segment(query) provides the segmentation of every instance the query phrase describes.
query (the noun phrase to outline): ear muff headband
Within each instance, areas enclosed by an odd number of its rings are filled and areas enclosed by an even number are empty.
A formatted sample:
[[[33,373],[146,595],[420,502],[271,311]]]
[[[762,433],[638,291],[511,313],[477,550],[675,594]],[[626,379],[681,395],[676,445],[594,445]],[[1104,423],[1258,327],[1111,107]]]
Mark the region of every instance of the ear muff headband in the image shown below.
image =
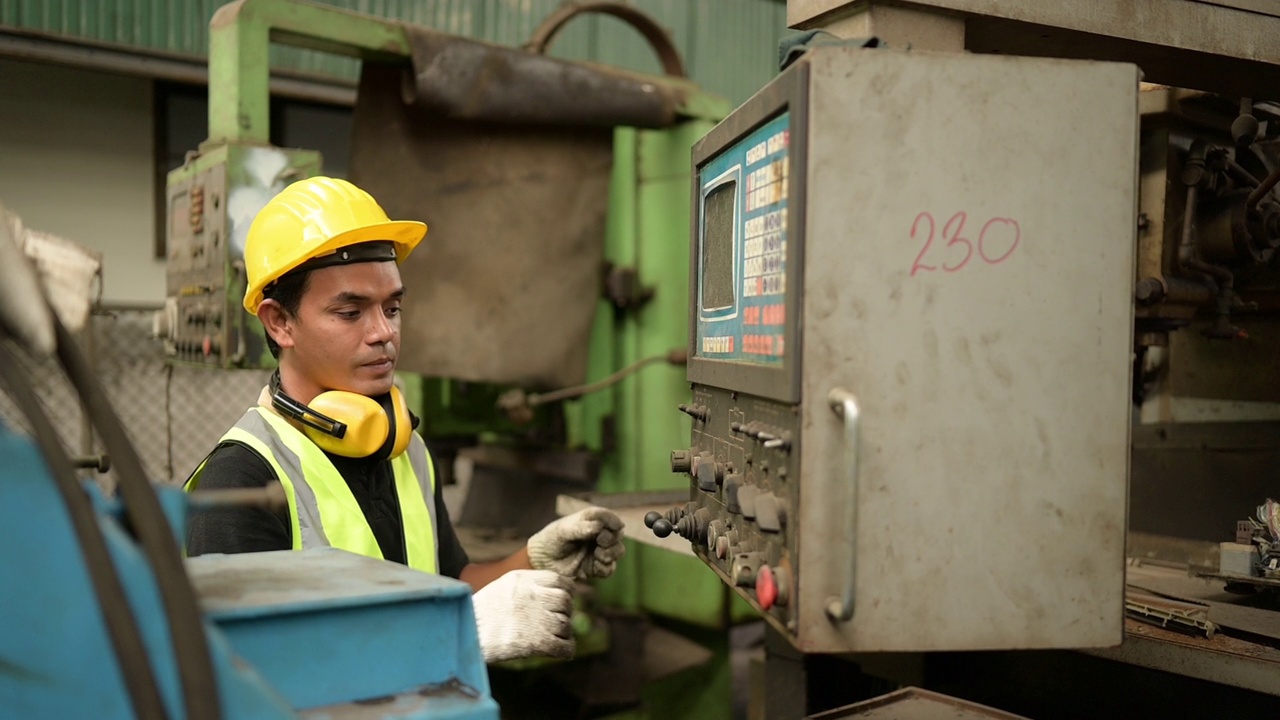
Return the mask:
[[[344,439],[347,429],[347,424],[322,414],[310,407],[297,401],[285,393],[279,387],[278,382],[273,379],[271,396],[272,406],[285,416],[297,421],[306,427],[337,439]]]
[[[278,375],[273,375],[270,387],[272,406],[283,415],[298,422],[307,436],[326,452],[345,457],[383,459],[396,457],[408,448],[413,422],[401,392],[394,385],[390,392],[376,399],[347,391],[329,391],[319,394],[308,406],[288,396],[279,385]]]
[[[391,410],[389,415],[393,420],[391,424],[391,433],[392,443],[388,457],[396,457],[407,450],[413,430],[417,423],[408,409],[403,396],[399,389],[393,386],[390,396]]]

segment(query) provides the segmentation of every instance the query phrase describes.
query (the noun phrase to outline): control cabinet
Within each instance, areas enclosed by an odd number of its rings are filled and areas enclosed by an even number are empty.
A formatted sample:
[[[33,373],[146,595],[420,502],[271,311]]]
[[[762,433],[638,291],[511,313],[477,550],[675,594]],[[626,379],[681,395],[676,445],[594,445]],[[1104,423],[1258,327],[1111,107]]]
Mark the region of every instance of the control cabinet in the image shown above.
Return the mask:
[[[166,274],[166,305],[157,318],[157,334],[165,340],[166,355],[172,361],[227,368],[271,366],[272,362],[258,321],[241,307],[246,284],[243,260],[244,242],[253,219],[266,202],[291,182],[318,174],[322,160],[319,152],[228,143],[191,157],[183,166],[170,172],[167,183]]]
[[[807,53],[694,147],[689,378],[692,397],[678,409],[694,418],[690,444],[671,453],[672,470],[690,478],[690,502],[647,520],[657,533],[688,537],[699,556],[802,650],[812,652],[953,650],[1108,646],[1122,640],[1136,201],[1138,71],[1133,65],[990,56],[938,55],[877,49],[821,48]]]

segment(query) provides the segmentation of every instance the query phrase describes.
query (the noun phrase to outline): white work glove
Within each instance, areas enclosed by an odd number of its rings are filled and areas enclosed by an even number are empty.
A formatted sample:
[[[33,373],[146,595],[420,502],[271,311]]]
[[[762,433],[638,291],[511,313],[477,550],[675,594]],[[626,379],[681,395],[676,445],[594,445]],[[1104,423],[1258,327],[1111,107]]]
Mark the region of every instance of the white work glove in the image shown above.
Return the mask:
[[[592,507],[554,521],[529,539],[527,546],[531,564],[534,568],[552,570],[566,577],[578,579],[609,577],[613,572],[618,559],[626,552],[621,538],[624,524],[618,516],[604,508]]]
[[[553,572],[538,570],[516,570],[508,572],[473,594],[473,601],[480,644],[486,664],[535,656],[569,659],[573,657],[575,647],[570,621],[573,612],[572,597],[573,581]]]

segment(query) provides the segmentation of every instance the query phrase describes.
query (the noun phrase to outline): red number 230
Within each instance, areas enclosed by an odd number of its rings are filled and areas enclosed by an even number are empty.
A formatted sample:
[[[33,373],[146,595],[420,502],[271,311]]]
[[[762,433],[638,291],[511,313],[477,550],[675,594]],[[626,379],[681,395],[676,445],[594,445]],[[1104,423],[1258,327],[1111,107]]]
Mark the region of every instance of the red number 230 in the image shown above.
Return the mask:
[[[975,253],[988,264],[997,265],[1010,257],[1019,245],[1021,237],[1020,225],[1015,219],[1004,217],[994,217],[986,221],[979,232],[976,243],[963,235],[968,218],[967,213],[962,211],[954,214],[943,227],[941,237],[945,241],[944,250],[934,252],[933,264],[926,263],[934,242],[937,226],[932,214],[924,211],[917,215],[911,226],[910,235],[912,239],[924,238],[923,245],[912,264],[910,275],[941,270],[950,273],[959,271],[969,264]],[[936,256],[942,254],[940,261]]]

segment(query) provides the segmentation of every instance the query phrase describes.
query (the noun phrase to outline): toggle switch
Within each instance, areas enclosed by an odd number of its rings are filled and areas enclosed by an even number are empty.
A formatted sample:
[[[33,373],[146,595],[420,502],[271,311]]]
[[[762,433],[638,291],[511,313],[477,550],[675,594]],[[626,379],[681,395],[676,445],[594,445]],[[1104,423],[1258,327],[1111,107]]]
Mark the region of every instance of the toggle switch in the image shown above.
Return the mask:
[[[754,507],[756,521],[762,531],[771,532],[780,532],[785,518],[785,513],[780,500],[770,492],[758,496],[755,500]]]
[[[731,513],[739,513],[740,509],[738,495],[739,491],[743,484],[743,479],[741,474],[737,473],[731,473],[725,477],[723,487],[724,493],[723,497],[726,505],[726,509]]]
[[[759,488],[752,485],[743,485],[737,492],[737,499],[741,514],[748,519],[754,519],[756,516],[756,500],[760,493]]]
[[[696,476],[698,481],[699,489],[705,492],[709,492],[714,493],[719,485],[718,481],[722,474],[722,466],[709,458],[700,458],[696,464]]]
[[[678,410],[686,414],[699,421],[706,422],[709,417],[709,408],[702,405],[690,405],[682,403],[677,406]]]
[[[789,451],[791,446],[791,438],[789,433],[784,432],[780,436],[768,438],[764,443],[764,448],[775,449],[779,449],[785,452]]]

